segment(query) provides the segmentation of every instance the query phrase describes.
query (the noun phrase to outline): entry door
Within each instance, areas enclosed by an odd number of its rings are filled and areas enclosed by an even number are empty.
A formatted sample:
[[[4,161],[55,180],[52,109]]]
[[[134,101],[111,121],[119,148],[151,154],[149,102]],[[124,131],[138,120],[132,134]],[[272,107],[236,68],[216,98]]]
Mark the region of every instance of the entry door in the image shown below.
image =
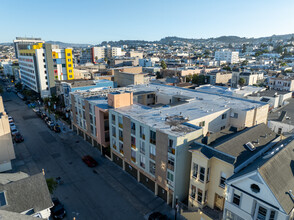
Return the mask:
[[[222,211],[224,207],[224,197],[221,196],[217,194],[215,194],[215,199],[214,208],[217,209],[221,210]]]

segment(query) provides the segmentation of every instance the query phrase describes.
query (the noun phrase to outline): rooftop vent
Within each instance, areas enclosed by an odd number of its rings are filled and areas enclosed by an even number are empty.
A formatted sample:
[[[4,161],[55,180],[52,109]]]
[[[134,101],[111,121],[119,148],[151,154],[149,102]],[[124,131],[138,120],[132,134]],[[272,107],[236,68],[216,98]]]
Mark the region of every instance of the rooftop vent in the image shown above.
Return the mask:
[[[250,142],[249,142],[245,144],[247,148],[251,151],[253,151],[257,148]]]

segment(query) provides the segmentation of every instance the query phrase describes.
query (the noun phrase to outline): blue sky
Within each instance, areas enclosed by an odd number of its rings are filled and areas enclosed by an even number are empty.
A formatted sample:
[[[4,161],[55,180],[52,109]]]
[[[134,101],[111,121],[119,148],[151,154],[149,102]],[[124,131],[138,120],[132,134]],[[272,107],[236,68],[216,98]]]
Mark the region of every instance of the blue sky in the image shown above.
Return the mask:
[[[206,38],[227,35],[235,35],[243,37],[251,37],[270,36],[274,34],[283,34],[294,33],[294,0],[288,0],[176,0],[97,0],[1,0],[0,5],[2,21],[1,23],[0,42],[11,42],[16,36],[39,37],[45,40],[55,40],[74,43],[87,43],[96,44],[106,40],[158,40],[167,36],[175,36],[193,38]]]

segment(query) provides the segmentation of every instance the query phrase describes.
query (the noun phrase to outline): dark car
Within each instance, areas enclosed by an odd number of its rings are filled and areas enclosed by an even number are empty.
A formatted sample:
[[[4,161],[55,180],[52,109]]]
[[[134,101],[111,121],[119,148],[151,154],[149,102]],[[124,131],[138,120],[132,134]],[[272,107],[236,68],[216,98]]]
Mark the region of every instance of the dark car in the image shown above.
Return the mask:
[[[54,220],[55,219],[63,219],[66,215],[66,209],[65,211],[64,206],[57,198],[53,198],[52,201],[54,205],[51,209],[51,214]]]
[[[98,164],[96,160],[89,155],[87,155],[82,158],[83,162],[87,164],[88,167],[96,167]]]
[[[168,219],[167,216],[162,214],[163,213],[157,212],[153,212],[153,213],[149,215],[148,220],[167,220]]]
[[[56,124],[53,129],[56,133],[60,133],[61,131],[60,126],[57,124]]]
[[[19,133],[16,133],[14,137],[14,141],[17,143],[20,143],[24,141],[24,140],[23,136]]]

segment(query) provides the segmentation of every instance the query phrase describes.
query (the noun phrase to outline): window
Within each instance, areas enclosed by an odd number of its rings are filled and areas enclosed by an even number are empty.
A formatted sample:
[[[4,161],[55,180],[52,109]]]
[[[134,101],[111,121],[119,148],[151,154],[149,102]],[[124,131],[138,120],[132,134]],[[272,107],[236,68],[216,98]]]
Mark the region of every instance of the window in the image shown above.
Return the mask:
[[[205,121],[203,121],[199,123],[200,128],[201,127],[204,127],[205,125]]]
[[[201,203],[202,203],[203,190],[202,192],[202,190],[198,188],[197,199],[198,202]]]
[[[136,138],[132,136],[131,137],[131,144],[132,148],[136,149]]]
[[[122,128],[123,128],[123,120],[121,116],[119,116],[118,119],[119,127]]]
[[[171,172],[167,172],[167,179],[171,181],[172,183],[174,180],[174,176]]]
[[[112,124],[115,124],[115,115],[112,114]]]
[[[44,65],[44,68],[46,68],[46,65]]]
[[[260,192],[260,189],[258,185],[254,184],[253,183],[250,187],[252,191],[256,193]]]
[[[208,193],[206,189],[204,196],[204,203],[208,202],[207,201],[207,193]]]
[[[151,159],[155,159],[156,154],[156,150],[154,146],[152,145],[150,145],[150,157]]]
[[[149,164],[149,170],[152,175],[155,175],[155,170],[156,166],[154,162],[150,161]]]
[[[116,128],[112,126],[112,136],[116,137]]]
[[[240,201],[241,193],[238,191],[234,190],[233,198],[233,202],[232,200],[233,204],[234,204],[238,206],[240,205]]]
[[[233,118],[238,118],[238,113],[233,113],[233,117],[232,115]]]
[[[270,213],[270,215],[269,220],[275,220],[275,215],[276,213],[273,209]]]
[[[143,168],[145,168],[145,157],[142,155],[140,155],[140,166]]]
[[[68,59],[68,62],[71,62],[71,59]]]
[[[72,73],[72,70],[69,70],[69,73]]]
[[[205,168],[204,167],[200,167],[200,173],[199,180],[202,182],[204,182],[205,174]]]
[[[150,143],[151,143],[155,145],[156,143],[156,132],[155,132],[151,130],[150,131]]]
[[[123,149],[123,145],[120,141],[119,146],[119,150],[122,155],[124,153]]]
[[[133,122],[131,122],[131,133],[135,135],[136,133],[136,124]]]
[[[222,172],[221,171],[220,183],[220,187],[225,188],[226,174]]]
[[[2,192],[0,194],[0,205],[1,207],[6,205],[7,204],[6,201],[5,194],[6,193]]]
[[[142,141],[140,141],[140,152],[145,155],[145,143]]]
[[[144,140],[145,140],[145,136],[144,127],[140,126],[140,137]]]
[[[206,182],[209,182],[209,179],[210,175],[209,177],[210,173],[210,168],[207,168],[207,173]]]
[[[68,67],[72,67],[72,65],[70,64],[68,64]]]
[[[196,189],[197,188],[193,185],[191,185],[191,196],[194,200],[195,199]]]
[[[257,217],[257,220],[265,220],[266,219],[267,209],[263,208],[265,207],[259,206]]]
[[[134,162],[136,162],[136,151],[135,150],[131,150],[131,160]]]
[[[65,66],[66,68],[66,64],[62,64],[63,69]]]
[[[71,56],[71,54],[69,53],[67,53],[67,56]]]
[[[123,141],[123,133],[120,129],[119,131],[119,140],[122,141]]]
[[[174,158],[169,156],[168,159],[168,169],[174,171]]]
[[[225,126],[223,126],[219,129],[222,130],[226,129],[225,128]]]
[[[198,164],[194,163],[193,164],[193,177],[197,179],[198,173]]]
[[[222,119],[226,119],[227,115],[226,113],[224,114],[222,114]]]

